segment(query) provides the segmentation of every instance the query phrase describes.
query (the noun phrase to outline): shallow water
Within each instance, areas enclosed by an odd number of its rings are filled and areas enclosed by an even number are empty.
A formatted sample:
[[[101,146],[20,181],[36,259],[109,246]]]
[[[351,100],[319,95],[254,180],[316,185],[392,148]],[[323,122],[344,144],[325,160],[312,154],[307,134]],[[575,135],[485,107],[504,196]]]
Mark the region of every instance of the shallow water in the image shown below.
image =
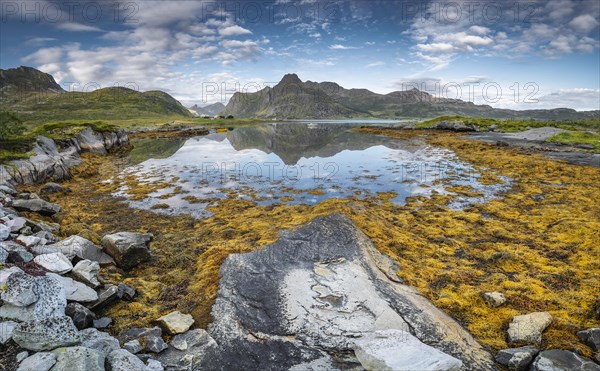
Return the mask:
[[[447,185],[469,185],[484,195],[478,199],[458,199],[452,207],[460,208],[471,202],[484,201],[502,190],[496,186],[485,186],[476,181],[478,176],[470,165],[462,162],[449,150],[430,146],[417,139],[405,140],[354,132],[351,124],[314,123],[276,123],[235,129],[226,133],[217,133],[189,139],[160,139],[135,142],[131,165],[121,175],[134,175],[143,182],[167,181],[171,185],[153,193],[143,201],[130,201],[132,207],[148,209],[155,205],[163,205],[158,212],[170,214],[189,213],[198,218],[211,215],[204,208],[220,199],[231,197],[253,200],[262,205],[280,202],[290,204],[314,204],[331,197],[374,197],[380,192],[392,192],[396,194],[392,201],[401,205],[408,196],[417,195],[429,196],[434,192],[445,194]],[[123,187],[119,195],[127,195],[127,188]]]

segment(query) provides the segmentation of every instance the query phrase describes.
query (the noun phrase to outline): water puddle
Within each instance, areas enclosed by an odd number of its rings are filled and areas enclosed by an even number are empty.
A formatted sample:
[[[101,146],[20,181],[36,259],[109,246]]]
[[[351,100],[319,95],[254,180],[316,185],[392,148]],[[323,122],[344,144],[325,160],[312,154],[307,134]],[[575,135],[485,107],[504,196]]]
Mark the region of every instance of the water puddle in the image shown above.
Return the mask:
[[[446,194],[448,185],[470,185],[480,196],[456,198],[451,207],[462,208],[474,202],[485,202],[507,188],[509,184],[489,186],[477,182],[478,175],[469,164],[462,162],[449,150],[430,146],[419,140],[403,140],[354,132],[351,125],[331,123],[274,123],[257,126],[238,128],[231,131],[187,139],[157,139],[137,141],[131,157],[132,165],[124,170],[116,181],[134,177],[143,184],[165,184],[142,200],[129,200],[133,208],[152,209],[159,213],[174,214],[187,213],[199,218],[211,216],[206,207],[228,197],[252,200],[261,206],[275,203],[298,204],[315,204],[329,198],[373,197],[382,192],[394,192],[395,196],[392,201],[401,205],[408,196],[419,195],[428,196],[435,192]],[[132,191],[123,185],[117,195],[131,198]]]

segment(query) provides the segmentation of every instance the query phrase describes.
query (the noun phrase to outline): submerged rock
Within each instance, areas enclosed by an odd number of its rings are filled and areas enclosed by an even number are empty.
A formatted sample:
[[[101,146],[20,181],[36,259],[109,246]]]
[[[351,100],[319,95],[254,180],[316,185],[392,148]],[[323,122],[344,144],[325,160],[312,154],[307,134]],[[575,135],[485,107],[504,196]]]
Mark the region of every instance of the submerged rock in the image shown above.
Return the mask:
[[[126,270],[133,268],[142,262],[150,260],[151,256],[149,248],[149,244],[153,237],[153,234],[144,234],[128,232],[121,232],[113,234],[107,235],[103,237],[101,242],[107,253],[113,257],[119,267]]]
[[[392,330],[410,333],[423,351],[430,345],[434,348],[430,352],[447,361],[453,368],[461,362],[466,370],[494,369],[492,357],[477,343],[471,335],[452,319],[434,306],[414,289],[389,278],[389,264],[382,264],[387,258],[377,251],[369,239],[345,217],[336,214],[316,219],[306,226],[283,234],[279,240],[265,249],[244,254],[231,254],[220,268],[221,279],[218,297],[212,311],[214,321],[209,327],[209,332],[219,346],[207,348],[199,367],[222,367],[238,369],[304,369],[316,365],[334,365],[339,362],[361,368],[361,363],[352,350],[361,339],[372,339],[378,331]],[[409,359],[410,355],[398,347],[383,355],[377,355],[378,359]]]

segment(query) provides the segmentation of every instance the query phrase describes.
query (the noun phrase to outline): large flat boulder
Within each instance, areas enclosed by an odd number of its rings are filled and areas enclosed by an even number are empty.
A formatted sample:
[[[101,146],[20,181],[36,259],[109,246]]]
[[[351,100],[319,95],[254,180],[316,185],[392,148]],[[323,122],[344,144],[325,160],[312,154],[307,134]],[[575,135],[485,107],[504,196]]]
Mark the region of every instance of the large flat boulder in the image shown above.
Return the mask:
[[[102,245],[109,255],[113,257],[119,267],[126,270],[130,269],[143,262],[150,260],[151,257],[149,245],[153,237],[153,234],[145,234],[129,232],[119,232],[117,233],[104,236],[101,241]]]
[[[61,252],[71,260],[75,258],[79,260],[89,260],[97,262],[101,265],[114,264],[113,259],[92,242],[80,236],[75,235],[69,237],[54,244],[45,246],[49,253],[52,252]]]
[[[361,341],[371,342],[380,331],[402,331],[411,336],[412,344],[424,354],[433,354],[453,369],[461,363],[466,370],[495,369],[492,357],[458,323],[434,306],[414,289],[399,282],[390,271],[396,269],[392,261],[377,251],[369,239],[346,217],[336,214],[318,218],[298,230],[283,233],[278,241],[264,249],[244,254],[231,254],[221,266],[219,293],[212,312],[214,320],[208,331],[219,346],[207,348],[199,367],[241,369],[303,369],[320,366],[334,369],[343,363],[347,367],[366,367],[353,351]],[[396,347],[376,356],[385,362],[412,358],[412,350]]]
[[[41,199],[19,199],[13,201],[11,206],[15,209],[19,211],[25,211],[34,212],[38,213],[42,215],[51,216],[57,213],[61,210],[59,206],[55,204],[45,201]]]
[[[51,350],[60,347],[68,346],[79,343],[80,339],[78,332],[70,317],[65,316],[61,317],[52,317],[40,320],[35,320],[21,323],[13,329],[12,337],[15,342],[22,347],[28,350],[36,351]]]
[[[553,349],[551,350],[547,350],[540,352],[530,368],[531,371],[569,371],[573,370],[584,371],[600,371],[600,366],[589,359],[580,356],[572,352],[564,350]]]

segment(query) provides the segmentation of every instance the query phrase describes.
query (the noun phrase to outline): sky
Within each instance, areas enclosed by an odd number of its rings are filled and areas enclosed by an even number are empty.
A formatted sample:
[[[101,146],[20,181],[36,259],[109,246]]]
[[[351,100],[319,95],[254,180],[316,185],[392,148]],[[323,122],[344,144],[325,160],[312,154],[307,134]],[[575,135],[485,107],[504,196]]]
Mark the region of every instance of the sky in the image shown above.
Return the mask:
[[[124,86],[140,90],[164,90],[186,105],[227,102],[234,91],[252,92],[277,83],[285,73],[296,73],[304,81],[334,81],[346,88],[365,88],[381,94],[416,87],[437,96],[461,99],[503,108],[528,109],[566,107],[582,110],[600,109],[600,0],[469,1],[347,0],[203,1],[97,1],[1,0],[0,5],[0,67],[4,69],[22,65],[31,66],[53,75],[65,90],[88,91],[101,87]]]

